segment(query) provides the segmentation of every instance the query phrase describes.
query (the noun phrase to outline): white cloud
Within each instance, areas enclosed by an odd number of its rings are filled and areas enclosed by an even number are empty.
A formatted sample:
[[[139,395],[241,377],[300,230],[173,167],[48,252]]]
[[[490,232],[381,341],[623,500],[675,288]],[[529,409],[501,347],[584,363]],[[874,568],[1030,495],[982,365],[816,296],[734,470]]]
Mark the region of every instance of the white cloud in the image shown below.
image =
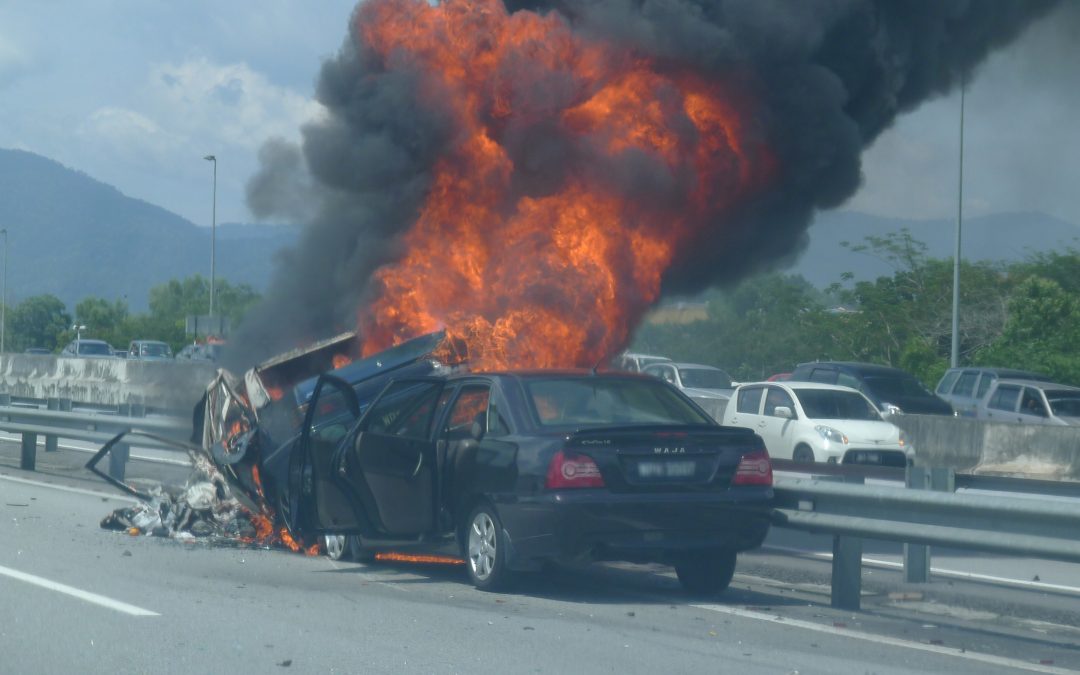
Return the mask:
[[[178,63],[158,64],[151,68],[146,94],[148,106],[162,126],[194,143],[200,143],[207,147],[231,145],[254,151],[269,137],[297,138],[300,125],[319,116],[322,106],[292,90],[275,85],[264,76],[243,63],[218,65],[203,57]]]
[[[162,156],[182,145],[182,140],[177,136],[167,133],[153,120],[135,110],[109,106],[100,108],[93,112],[78,130],[79,134],[92,140],[120,150],[147,152]]]
[[[27,54],[12,41],[0,33],[0,85],[10,82],[29,70],[31,66],[31,61]]]

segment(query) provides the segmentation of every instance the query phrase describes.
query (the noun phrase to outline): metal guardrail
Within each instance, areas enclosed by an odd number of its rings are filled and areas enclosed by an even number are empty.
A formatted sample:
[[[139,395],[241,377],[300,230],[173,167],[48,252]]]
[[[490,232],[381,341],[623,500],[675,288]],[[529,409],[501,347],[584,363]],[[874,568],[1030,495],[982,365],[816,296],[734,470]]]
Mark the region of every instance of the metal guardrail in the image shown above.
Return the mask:
[[[49,401],[49,410],[0,404],[0,430],[21,435],[21,450],[20,469],[35,471],[38,435],[45,436],[46,452],[56,451],[58,438],[64,438],[105,444],[122,432],[134,431],[143,433],[145,447],[175,449],[170,440],[187,440],[191,433],[191,421],[174,418],[144,417],[138,407],[121,406],[118,415],[78,412],[70,412],[72,402],[53,399]],[[124,469],[131,448],[126,444],[117,444],[110,455],[109,474],[117,480],[123,480]]]
[[[1072,502],[969,494],[952,494],[956,481],[951,470],[909,469],[907,488],[864,484],[861,476],[843,476],[840,481],[814,478],[777,478],[774,487],[776,498],[773,526],[833,536],[832,605],[856,611],[860,607],[862,539],[873,539],[905,543],[905,574],[908,581],[929,581],[929,545],[935,545],[995,553],[1080,562],[1080,508]],[[1013,487],[1029,487],[1012,482]]]

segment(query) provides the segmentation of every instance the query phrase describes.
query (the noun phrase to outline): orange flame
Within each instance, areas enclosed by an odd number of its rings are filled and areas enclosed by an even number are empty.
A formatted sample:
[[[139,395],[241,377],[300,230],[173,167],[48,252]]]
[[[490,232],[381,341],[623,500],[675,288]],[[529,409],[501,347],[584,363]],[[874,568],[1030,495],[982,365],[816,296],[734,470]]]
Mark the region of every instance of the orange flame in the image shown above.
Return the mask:
[[[406,562],[424,564],[436,564],[457,565],[464,564],[464,560],[454,557],[435,555],[417,555],[388,552],[376,554],[375,558],[379,561]]]
[[[344,354],[335,354],[332,359],[332,365],[333,369],[338,369],[350,364],[352,360],[348,355]]]
[[[383,58],[386,69],[403,68],[421,72],[420,101],[437,109],[455,124],[455,143],[435,164],[430,191],[405,239],[405,256],[375,273],[376,300],[359,314],[365,357],[416,335],[442,328],[466,344],[469,360],[477,368],[591,366],[623,348],[644,312],[658,299],[663,272],[694,246],[699,234],[737,201],[760,187],[773,171],[771,156],[755,139],[745,108],[731,87],[575,34],[557,14],[507,13],[500,0],[446,0],[434,6],[423,0],[370,0],[359,7],[356,26],[363,44]],[[676,205],[628,193],[607,176],[578,171],[544,194],[524,195],[513,184],[515,169],[510,153],[498,140],[509,121],[550,123],[613,168],[646,160],[689,187]],[[549,92],[552,81],[572,84]],[[523,91],[549,93],[526,100]]]

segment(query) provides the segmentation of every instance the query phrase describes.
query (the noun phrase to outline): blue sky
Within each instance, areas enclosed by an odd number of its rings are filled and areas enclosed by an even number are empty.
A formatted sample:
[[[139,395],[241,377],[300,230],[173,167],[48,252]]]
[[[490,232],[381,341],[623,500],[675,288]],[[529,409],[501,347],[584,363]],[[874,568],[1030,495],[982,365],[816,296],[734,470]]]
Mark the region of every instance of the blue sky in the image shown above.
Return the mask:
[[[300,125],[320,112],[311,97],[320,63],[342,45],[355,0],[274,0],[218,2],[207,0],[0,0],[0,146],[37,152],[117,187],[125,194],[159,204],[203,226],[210,223],[211,166],[201,158],[210,152],[219,158],[218,222],[253,220],[244,203],[244,185],[255,170],[258,148],[269,137],[297,139]],[[1056,15],[1036,26],[1018,45],[992,57],[968,91],[965,211],[971,215],[1000,211],[1040,210],[1080,225],[1080,201],[1075,197],[1080,178],[1080,76],[1075,66],[1078,10],[1064,19]],[[904,118],[865,154],[865,185],[847,207],[879,214],[920,218],[952,217],[955,213],[958,96],[931,102]]]

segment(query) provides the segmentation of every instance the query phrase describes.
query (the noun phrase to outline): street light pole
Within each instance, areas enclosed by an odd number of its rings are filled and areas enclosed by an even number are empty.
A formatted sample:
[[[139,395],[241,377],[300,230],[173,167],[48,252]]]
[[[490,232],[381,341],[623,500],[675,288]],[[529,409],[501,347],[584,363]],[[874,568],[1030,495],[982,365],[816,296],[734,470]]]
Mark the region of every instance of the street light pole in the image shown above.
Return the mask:
[[[217,161],[215,155],[208,155],[203,158],[213,163],[213,189],[212,212],[212,230],[211,253],[210,288],[210,292],[209,315],[212,321],[214,313],[215,291],[216,244],[216,187]]]
[[[3,237],[3,262],[2,291],[0,291],[0,354],[5,353],[6,325],[6,282],[7,274],[8,242],[7,231],[5,227],[0,233]]]
[[[950,364],[952,368],[958,368],[959,352],[959,311],[961,246],[962,224],[963,174],[964,142],[964,119],[965,83],[962,76],[961,84],[959,142],[959,163],[957,216],[954,261],[952,314],[952,332]]]

